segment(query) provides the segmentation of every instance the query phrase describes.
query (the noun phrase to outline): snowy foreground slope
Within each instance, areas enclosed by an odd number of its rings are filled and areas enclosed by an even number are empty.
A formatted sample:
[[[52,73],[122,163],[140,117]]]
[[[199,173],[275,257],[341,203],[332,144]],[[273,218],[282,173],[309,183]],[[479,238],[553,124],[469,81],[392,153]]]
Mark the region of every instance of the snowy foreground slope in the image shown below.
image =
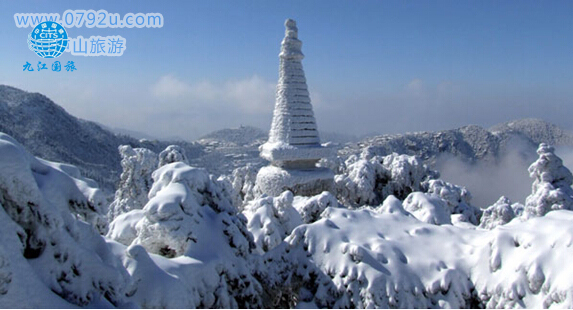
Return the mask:
[[[539,159],[529,168],[534,184],[525,205],[516,204],[503,197],[483,212],[471,205],[471,195],[464,188],[443,181],[414,157],[394,154],[381,157],[364,152],[361,156],[330,164],[338,166],[336,192],[309,197],[298,197],[287,191],[276,197],[259,196],[252,182],[252,167],[242,168],[232,176],[215,178],[202,169],[189,166],[183,150],[172,145],[158,155],[143,149],[121,148],[124,172],[116,198],[109,211],[95,182],[81,177],[73,166],[45,161],[34,157],[8,135],[0,134],[0,307],[119,307],[162,308],[207,307],[211,308],[310,307],[497,307],[573,307],[573,270],[568,259],[573,256],[573,176],[547,144],[538,148]]]

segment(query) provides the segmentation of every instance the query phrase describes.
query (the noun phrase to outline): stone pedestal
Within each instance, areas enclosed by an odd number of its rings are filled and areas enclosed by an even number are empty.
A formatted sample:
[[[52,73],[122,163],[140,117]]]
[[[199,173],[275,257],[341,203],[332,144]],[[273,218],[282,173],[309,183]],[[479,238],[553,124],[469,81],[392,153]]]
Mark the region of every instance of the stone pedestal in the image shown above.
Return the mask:
[[[317,195],[325,191],[333,192],[334,188],[334,174],[329,168],[314,168],[305,170],[299,169],[288,169],[272,166],[267,166],[262,168],[257,175],[256,181],[257,187],[257,191],[271,196],[277,196],[289,189],[294,195],[301,196],[312,196]]]

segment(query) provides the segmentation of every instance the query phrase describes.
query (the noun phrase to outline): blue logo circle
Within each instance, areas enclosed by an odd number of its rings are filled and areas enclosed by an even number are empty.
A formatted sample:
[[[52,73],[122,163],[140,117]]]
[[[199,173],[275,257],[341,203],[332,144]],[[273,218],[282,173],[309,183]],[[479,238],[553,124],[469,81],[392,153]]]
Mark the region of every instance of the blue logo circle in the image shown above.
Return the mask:
[[[55,58],[60,56],[65,50],[68,44],[68,35],[63,26],[56,22],[46,21],[37,25],[28,36],[28,43],[29,49],[35,52],[39,56],[43,58]]]

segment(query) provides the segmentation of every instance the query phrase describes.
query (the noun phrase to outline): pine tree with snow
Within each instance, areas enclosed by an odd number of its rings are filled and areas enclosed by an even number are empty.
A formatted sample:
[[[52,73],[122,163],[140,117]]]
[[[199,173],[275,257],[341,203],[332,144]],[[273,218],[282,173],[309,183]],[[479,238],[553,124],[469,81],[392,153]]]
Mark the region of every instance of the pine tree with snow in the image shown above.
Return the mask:
[[[121,163],[123,170],[118,188],[115,194],[115,198],[110,206],[108,216],[111,221],[121,214],[137,209],[142,209],[148,201],[148,193],[153,183],[151,176],[152,172],[157,168],[158,162],[158,158],[156,154],[150,150],[143,148],[133,148],[128,145],[121,145],[118,149],[122,158]],[[166,157],[170,153],[165,153]]]
[[[532,187],[532,194],[526,198],[525,209],[525,215],[527,218],[537,216],[543,216],[549,211],[562,209],[573,210],[573,190],[571,186],[573,183],[573,176],[569,170],[564,166],[562,160],[554,154],[554,148],[542,142],[537,151],[539,157],[528,169],[530,175],[534,180]]]
[[[162,166],[152,174],[154,182],[149,194],[150,199],[143,209],[144,215],[135,226],[137,236],[131,246],[140,245],[149,252],[169,258],[184,256],[199,260],[204,264],[203,271],[207,279],[201,289],[206,296],[196,306],[203,308],[219,307],[226,308],[247,308],[260,307],[262,302],[259,297],[262,289],[258,281],[252,277],[251,256],[255,246],[251,235],[247,230],[245,217],[237,213],[237,209],[232,204],[232,199],[229,194],[217,180],[203,169],[190,167],[181,161]]]
[[[247,164],[246,166],[235,169],[232,174],[232,186],[236,193],[240,194],[240,205],[237,205],[237,207],[254,199],[257,193],[256,194],[255,188],[258,169],[251,164]]]
[[[373,156],[367,147],[363,152],[360,157],[352,156],[348,158],[345,164],[347,170],[342,174],[335,176],[335,185],[338,199],[345,204],[355,207],[359,207],[365,205],[375,206],[380,204],[388,196],[393,195],[402,200],[406,198],[410,193],[423,190],[423,186],[424,182],[437,176],[436,172],[432,171],[416,157],[405,155],[399,155],[395,153],[385,156]]]
[[[498,201],[491,206],[484,210],[479,227],[486,229],[492,229],[500,225],[503,225],[508,223],[516,217],[515,211],[512,207],[512,204],[508,197],[501,196]]]

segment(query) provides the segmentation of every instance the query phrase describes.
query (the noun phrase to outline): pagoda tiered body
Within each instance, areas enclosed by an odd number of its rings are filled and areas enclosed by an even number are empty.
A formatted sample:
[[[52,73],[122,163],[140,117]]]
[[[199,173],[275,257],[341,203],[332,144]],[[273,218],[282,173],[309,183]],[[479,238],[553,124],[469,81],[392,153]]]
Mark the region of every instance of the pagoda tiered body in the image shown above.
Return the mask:
[[[257,184],[264,193],[271,195],[277,195],[286,190],[292,190],[295,194],[308,195],[319,193],[323,190],[329,190],[332,186],[333,173],[328,169],[316,167],[316,163],[322,158],[332,156],[334,150],[320,146],[320,140],[301,61],[304,57],[301,50],[302,43],[298,38],[298,31],[295,20],[288,19],[285,23],[286,31],[281,47],[279,71],[279,78],[276,95],[276,101],[271,128],[268,141],[260,147],[261,156],[271,162],[271,166],[262,168],[257,177]],[[316,190],[311,189],[314,185]]]

